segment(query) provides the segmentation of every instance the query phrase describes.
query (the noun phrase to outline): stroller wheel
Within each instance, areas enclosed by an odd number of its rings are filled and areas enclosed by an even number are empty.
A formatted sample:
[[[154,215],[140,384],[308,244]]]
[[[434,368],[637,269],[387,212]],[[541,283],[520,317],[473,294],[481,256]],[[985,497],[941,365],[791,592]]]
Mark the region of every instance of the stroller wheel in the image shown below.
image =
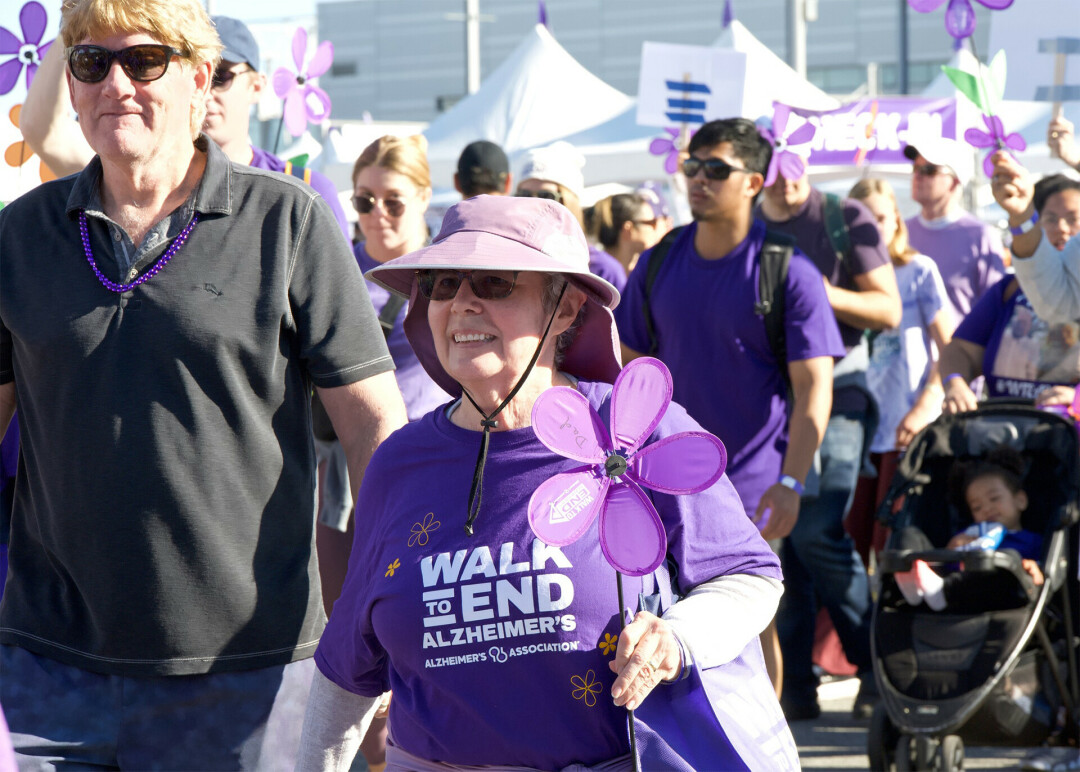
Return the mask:
[[[964,746],[960,737],[955,735],[949,735],[942,739],[938,751],[937,768],[942,772],[956,772],[963,769],[964,759]]]
[[[867,737],[867,753],[869,761],[869,769],[875,772],[891,772],[896,769],[895,760],[896,749],[900,739],[900,733],[889,717],[884,705],[879,701],[873,711]]]

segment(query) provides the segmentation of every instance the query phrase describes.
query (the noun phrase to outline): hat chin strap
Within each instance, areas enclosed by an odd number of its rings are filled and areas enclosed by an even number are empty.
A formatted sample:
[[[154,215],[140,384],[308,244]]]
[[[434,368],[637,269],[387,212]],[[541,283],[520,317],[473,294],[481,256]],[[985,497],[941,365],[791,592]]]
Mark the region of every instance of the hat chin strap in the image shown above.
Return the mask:
[[[523,373],[506,398],[490,414],[486,414],[463,386],[461,391],[481,416],[482,434],[480,448],[475,468],[469,496],[467,520],[464,529],[466,534],[471,537],[474,532],[473,526],[478,516],[482,499],[483,478],[488,453],[491,429],[498,427],[496,416],[509,404],[526,382],[540,355],[560,306],[569,282],[565,280],[553,311],[534,353]]]

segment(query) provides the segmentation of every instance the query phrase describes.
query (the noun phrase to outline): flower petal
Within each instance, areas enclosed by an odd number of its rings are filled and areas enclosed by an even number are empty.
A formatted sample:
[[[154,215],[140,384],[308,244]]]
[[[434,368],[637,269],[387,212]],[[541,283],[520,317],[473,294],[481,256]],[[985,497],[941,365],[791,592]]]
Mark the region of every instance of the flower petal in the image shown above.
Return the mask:
[[[773,133],[776,137],[783,137],[786,126],[791,112],[790,107],[782,103],[774,102],[774,111],[771,128]]]
[[[23,63],[17,58],[8,61],[0,66],[0,95],[6,94],[13,90],[22,69]]]
[[[764,181],[764,187],[768,187],[775,183],[778,176],[778,156],[774,153],[771,158]]]
[[[995,140],[996,141],[1004,139],[1005,133],[1002,121],[1000,117],[994,114],[990,119],[991,133]]]
[[[297,73],[303,74],[303,64],[307,46],[307,33],[306,29],[302,27],[298,27],[294,34],[291,47],[292,53]]]
[[[1027,148],[1026,141],[1020,133],[1010,133],[1004,140],[1004,144],[1011,149],[1018,151],[1023,151]]]
[[[304,85],[303,95],[307,121],[314,123],[320,123],[328,118],[331,110],[331,99],[325,91],[310,83]]]
[[[0,26],[0,55],[4,55],[17,54],[20,50],[22,45],[22,41],[6,28]]]
[[[632,474],[644,485],[655,490],[676,495],[696,493],[714,485],[725,472],[727,459],[726,448],[718,438],[706,432],[682,432],[662,439],[643,448],[636,454],[632,462]]]
[[[650,142],[649,149],[650,154],[655,155],[663,155],[673,150],[674,146],[672,140],[665,138],[655,138]]]
[[[997,151],[997,148],[993,148],[984,156],[982,167],[987,179],[992,179],[994,171],[994,164],[992,160],[993,157]]]
[[[992,136],[976,128],[968,128],[964,134],[964,139],[974,147],[979,148],[993,147],[997,144]]]
[[[970,37],[973,33],[976,25],[976,18],[969,0],[950,0],[945,16],[946,31],[954,38],[958,39]]]
[[[1011,6],[1014,0],[978,0],[981,4],[990,9],[995,10],[1002,10]]]
[[[584,395],[574,389],[566,387],[556,387],[543,391],[534,404],[531,417],[534,433],[545,446],[554,452],[575,460],[592,464],[603,463],[607,450],[612,449],[611,439],[603,423]]]
[[[600,514],[599,528],[601,549],[609,563],[617,570],[629,576],[642,576],[652,572],[663,561],[667,551],[667,538],[662,522],[651,501],[642,489],[627,479],[626,484],[611,486]]]
[[[39,65],[35,64],[28,64],[26,67],[25,82],[26,88],[28,91],[30,87],[38,69]]]
[[[528,516],[530,527],[540,540],[552,546],[565,546],[576,541],[588,530],[605,500],[605,494],[611,486],[611,479],[594,474],[587,468],[580,468],[573,471],[556,475],[544,482],[533,493],[528,504]]]
[[[285,98],[283,108],[283,118],[285,126],[292,136],[297,137],[303,134],[307,124],[305,103],[301,91],[297,89],[289,92]]]
[[[334,51],[332,42],[328,41],[323,41],[318,47],[307,67],[307,78],[317,78],[329,70],[333,60]]]
[[[805,144],[812,141],[816,133],[816,126],[808,120],[788,136],[787,140],[788,146]]]
[[[284,67],[280,67],[272,74],[271,81],[275,95],[279,98],[284,98],[289,92],[297,87],[296,74]]]
[[[806,165],[803,159],[798,155],[789,151],[783,151],[778,154],[777,165],[780,173],[785,179],[794,181],[802,178],[806,170]]]
[[[916,11],[922,13],[931,12],[943,4],[946,0],[908,0],[909,6]]]
[[[670,372],[660,360],[650,357],[639,357],[625,366],[616,379],[611,397],[610,422],[615,447],[634,451],[655,431],[671,400],[673,388]]]
[[[32,0],[24,5],[20,12],[20,21],[25,43],[36,45],[40,42],[46,28],[47,16],[45,8],[38,2]]]
[[[673,149],[666,155],[664,163],[664,169],[667,174],[672,175],[676,173],[678,169],[678,151]]]

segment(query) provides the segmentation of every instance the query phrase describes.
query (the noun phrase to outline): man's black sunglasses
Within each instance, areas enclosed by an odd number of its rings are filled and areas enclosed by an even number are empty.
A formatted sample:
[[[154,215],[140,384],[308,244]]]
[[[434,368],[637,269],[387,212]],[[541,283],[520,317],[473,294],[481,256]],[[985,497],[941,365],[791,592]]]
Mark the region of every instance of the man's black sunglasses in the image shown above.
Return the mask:
[[[554,201],[561,204],[563,200],[561,193],[557,191],[543,190],[534,191],[524,190],[518,190],[514,195],[517,197],[535,197]]]
[[[689,179],[694,177],[704,168],[705,176],[708,180],[722,181],[727,179],[732,172],[738,172],[751,173],[748,169],[734,166],[723,160],[715,158],[701,159],[694,157],[690,157],[683,162],[682,167],[683,174]]]
[[[252,70],[248,65],[244,69],[239,71],[219,68],[215,70],[212,80],[211,86],[211,90],[219,92],[223,92],[228,91],[231,87],[235,78],[240,75]]]
[[[126,74],[132,81],[149,82],[159,79],[164,75],[173,56],[186,57],[186,53],[162,44],[138,44],[115,51],[100,46],[81,44],[70,47],[67,51],[69,70],[74,78],[84,83],[96,83],[102,81],[107,75],[114,59],[118,61]]]
[[[503,299],[510,295],[516,283],[518,271],[461,271],[450,269],[422,269],[416,271],[420,293],[429,300],[444,301],[453,299],[463,281],[467,280],[474,295],[481,300]]]

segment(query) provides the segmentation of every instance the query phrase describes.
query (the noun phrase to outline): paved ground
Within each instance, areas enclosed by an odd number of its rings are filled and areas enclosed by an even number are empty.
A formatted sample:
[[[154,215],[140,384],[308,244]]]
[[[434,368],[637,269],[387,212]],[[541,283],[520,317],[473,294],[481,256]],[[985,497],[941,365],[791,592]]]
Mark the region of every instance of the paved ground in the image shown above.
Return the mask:
[[[868,769],[866,750],[867,722],[852,721],[850,713],[858,686],[857,678],[824,683],[818,691],[823,713],[818,720],[793,722],[791,726],[800,754],[803,769],[828,770]],[[965,770],[1016,770],[1021,768],[1022,761],[1037,749],[979,748],[965,748]],[[1064,758],[1068,751],[1064,749],[1055,749],[1052,754]]]

